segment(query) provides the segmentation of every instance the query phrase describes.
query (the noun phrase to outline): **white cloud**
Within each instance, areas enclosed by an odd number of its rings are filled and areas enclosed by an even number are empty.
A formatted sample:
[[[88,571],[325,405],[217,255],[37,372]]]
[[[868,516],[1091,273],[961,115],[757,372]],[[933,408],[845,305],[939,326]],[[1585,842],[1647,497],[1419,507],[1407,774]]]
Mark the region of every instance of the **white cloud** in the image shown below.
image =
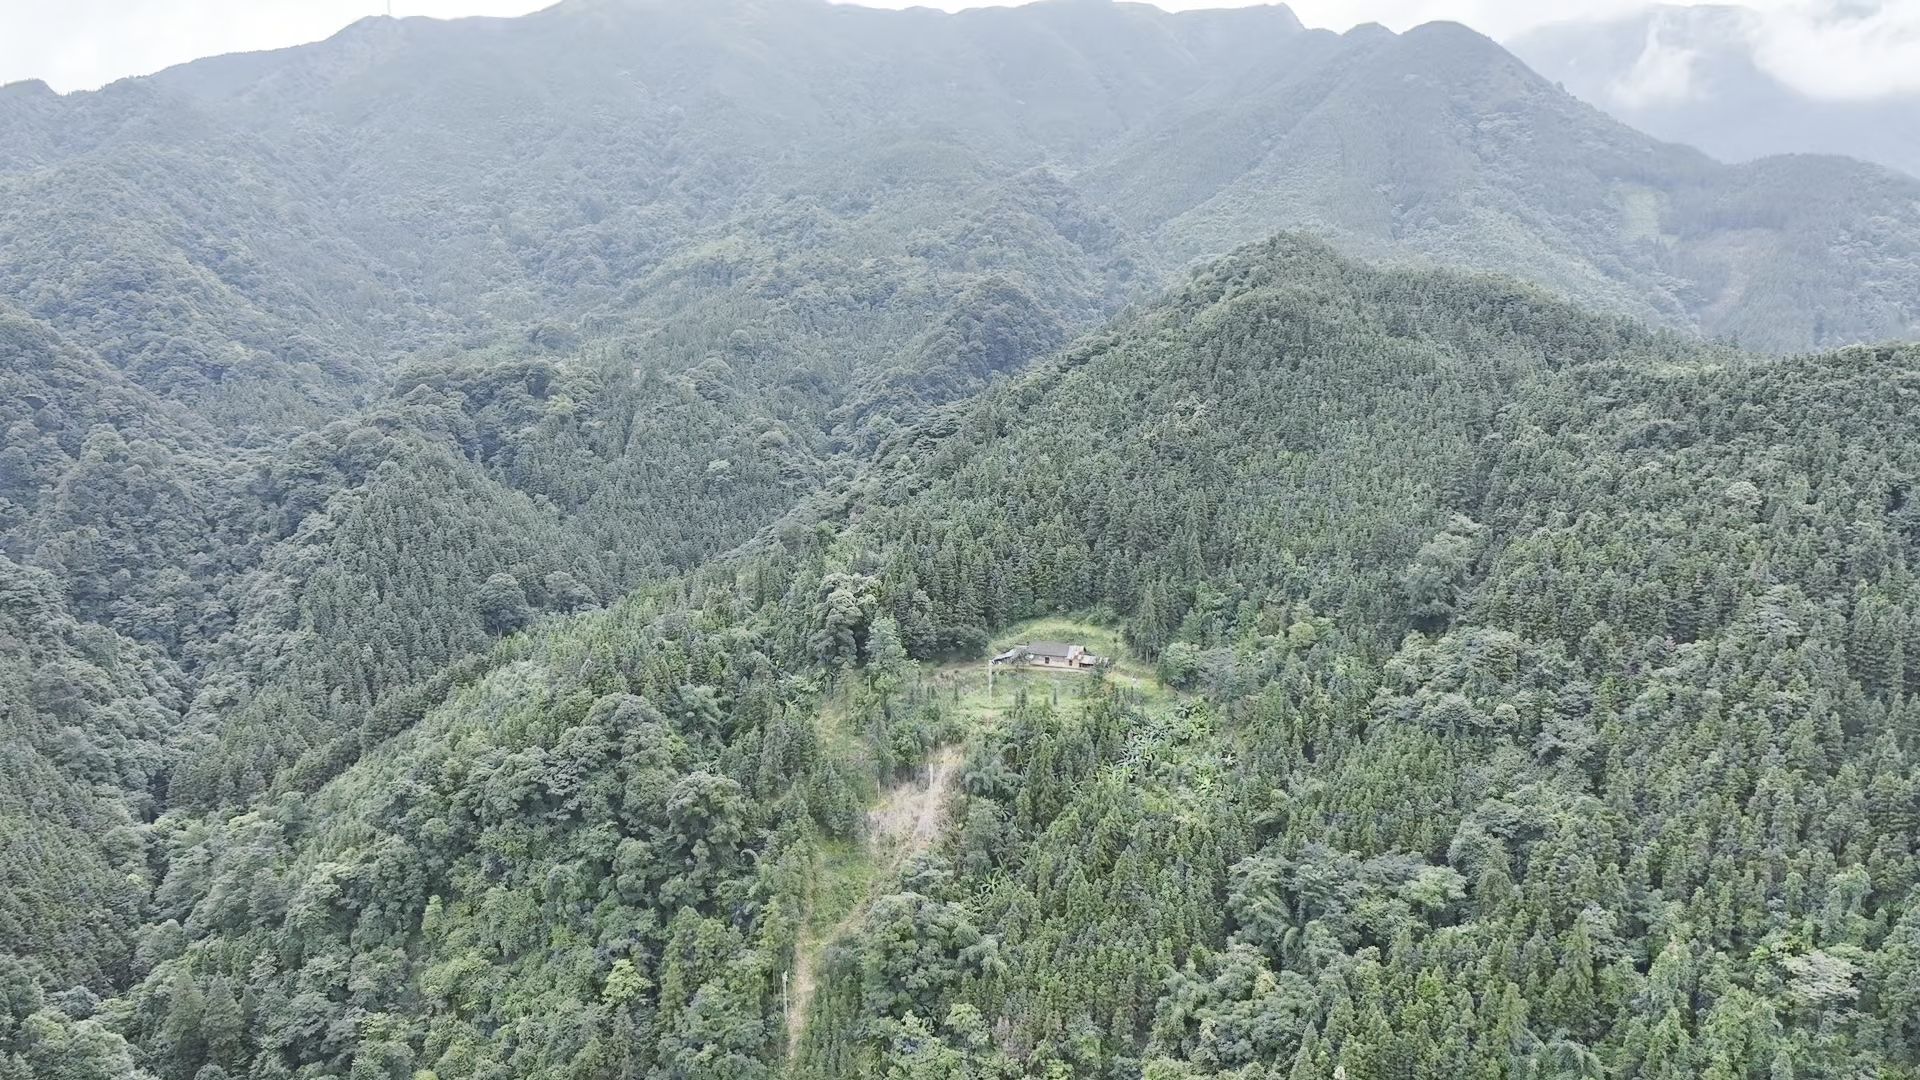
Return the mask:
[[[1747,45],[1758,67],[1803,94],[1826,99],[1867,99],[1891,94],[1920,92],[1920,0],[1710,0],[1666,0],[1674,6],[1724,2],[1750,8],[1751,17],[1740,21],[1748,35]],[[1372,18],[1398,30],[1429,19],[1455,19],[1501,40],[1549,23],[1617,18],[1658,6],[1651,0],[1362,0],[1302,0],[1294,6],[1306,23],[1340,28],[1358,17]],[[1642,95],[1643,101],[1670,100],[1692,91],[1693,50],[1663,35],[1650,43],[1621,92]]]
[[[1803,93],[1829,99],[1866,99],[1894,93],[1920,93],[1920,0],[1881,0],[1875,3],[1849,3],[1844,0],[1797,0],[1768,9],[1758,23],[1752,47],[1759,67]]]
[[[1632,67],[1620,78],[1607,88],[1608,95],[1617,104],[1631,109],[1686,100],[1694,94],[1694,67],[1700,55],[1698,50],[1669,39],[1665,25],[1658,19],[1649,24],[1645,46]]]

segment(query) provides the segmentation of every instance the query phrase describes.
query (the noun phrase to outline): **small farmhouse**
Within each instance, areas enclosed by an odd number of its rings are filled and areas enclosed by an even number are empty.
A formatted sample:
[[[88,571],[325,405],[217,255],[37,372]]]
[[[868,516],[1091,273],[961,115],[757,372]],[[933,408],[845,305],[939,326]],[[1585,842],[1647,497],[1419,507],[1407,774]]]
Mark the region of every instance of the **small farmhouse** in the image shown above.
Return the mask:
[[[991,659],[994,665],[1018,664],[1046,668],[1076,670],[1093,670],[1103,659],[1087,651],[1083,645],[1041,641],[1015,646]]]

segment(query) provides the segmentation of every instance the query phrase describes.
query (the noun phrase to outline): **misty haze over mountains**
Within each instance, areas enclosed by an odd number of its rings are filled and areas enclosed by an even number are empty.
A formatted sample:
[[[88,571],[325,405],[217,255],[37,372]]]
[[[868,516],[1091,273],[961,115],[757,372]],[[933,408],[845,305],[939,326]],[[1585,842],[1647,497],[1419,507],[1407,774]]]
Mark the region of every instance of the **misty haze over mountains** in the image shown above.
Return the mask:
[[[1660,6],[1617,20],[1551,24],[1506,43],[1535,70],[1626,123],[1664,139],[1694,145],[1723,160],[1738,162],[1781,153],[1842,154],[1920,175],[1920,86],[1911,79],[1876,80],[1871,72],[1862,72],[1856,84],[1844,79],[1811,80],[1803,71],[1787,75],[1768,66],[1773,54],[1785,50],[1817,53],[1825,44],[1818,35],[1793,40],[1790,28],[1774,26],[1764,14],[1736,6],[1704,5],[1693,7]],[[1890,40],[1884,51],[1895,56],[1913,46]]]
[[[697,238],[715,239],[780,198],[811,192],[855,198],[901,147],[945,148],[934,169],[1054,169],[1073,196],[1144,244],[1142,271],[1155,275],[1277,229],[1305,228],[1365,256],[1424,259],[1521,274],[1572,297],[1708,334],[1776,349],[1902,335],[1915,324],[1915,208],[1908,182],[1840,161],[1782,160],[1729,168],[1637,135],[1560,94],[1480,35],[1441,23],[1398,36],[1367,26],[1344,35],[1305,30],[1283,6],[1169,15],[1151,7],[1063,1],[950,16],[778,0],[700,5],[577,0],[520,20],[366,21],[317,46],[204,61],[93,94],[59,99],[23,83],[0,101],[16,184],[48,186],[44,201],[15,186],[14,214],[42,215],[61,203],[59,171],[177,146],[176,167],[194,171],[236,152],[290,208],[317,198],[343,213],[276,224],[249,214],[247,227],[345,233],[326,243],[261,243],[248,258],[323,250],[341,273],[405,279],[411,321],[488,291],[550,297],[576,313],[618,278],[654,270]],[[230,188],[212,175],[154,214],[184,224]],[[14,273],[38,273],[21,242],[87,224],[14,218]],[[557,231],[578,255],[570,270],[544,239]],[[435,205],[475,210],[423,230]],[[429,277],[480,275],[449,290]],[[330,318],[343,328],[367,317],[342,310]]]
[[[1733,163],[1625,125],[1463,24],[1312,30],[1282,6],[1183,12],[1087,0],[941,14],[790,0],[570,0],[521,19],[365,19],[311,46],[206,59],[75,95],[29,81],[0,88],[0,1080],[1531,1080],[1920,1078],[1920,348],[1920,191],[1915,176],[1851,157],[1792,153]],[[1743,61],[1667,63],[1665,23],[1529,39],[1598,67],[1592,93],[1747,109]],[[1701,57],[1733,33],[1703,10],[1677,24]]]

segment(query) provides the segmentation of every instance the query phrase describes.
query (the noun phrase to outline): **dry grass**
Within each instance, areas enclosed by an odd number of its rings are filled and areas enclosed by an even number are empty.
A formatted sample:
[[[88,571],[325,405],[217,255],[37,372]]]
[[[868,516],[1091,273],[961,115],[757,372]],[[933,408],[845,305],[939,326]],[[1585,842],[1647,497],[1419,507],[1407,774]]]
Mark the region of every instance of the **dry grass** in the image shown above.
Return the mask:
[[[839,868],[837,876],[830,867],[820,878],[844,887],[857,883],[859,891],[851,906],[830,928],[817,933],[805,927],[796,945],[786,1020],[789,1058],[797,1051],[817,985],[819,965],[828,944],[855,930],[866,918],[879,885],[891,882],[911,858],[930,849],[938,839],[958,776],[962,757],[957,747],[945,746],[935,751],[920,776],[891,788],[868,813],[866,838],[863,853]]]

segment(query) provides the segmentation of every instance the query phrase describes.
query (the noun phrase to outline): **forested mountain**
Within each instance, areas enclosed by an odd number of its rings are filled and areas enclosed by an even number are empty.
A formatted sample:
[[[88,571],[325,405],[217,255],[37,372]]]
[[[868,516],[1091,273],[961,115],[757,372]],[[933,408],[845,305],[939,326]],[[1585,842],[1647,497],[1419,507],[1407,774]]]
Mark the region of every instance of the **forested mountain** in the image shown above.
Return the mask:
[[[1496,281],[1357,268],[1311,242],[1283,240],[1244,252],[1021,379],[900,433],[844,494],[818,498],[756,550],[498,649],[478,677],[314,795],[212,820],[174,811],[153,826],[158,883],[133,991],[101,1012],[160,1076],[239,1075],[976,1076],[1582,1076],[1910,1075],[1919,1063],[1915,729],[1911,398],[1920,388],[1912,350],[1860,350],[1781,362],[1705,350]],[[779,984],[830,852],[858,836],[859,793],[946,740],[968,748],[953,827],[831,952],[805,1033],[789,1061]],[[1016,620],[1056,610],[1107,610],[1185,697],[1176,712],[1097,682],[1080,698],[1015,702],[1002,725],[973,729],[911,671]],[[822,711],[850,709],[883,757],[850,756]]]
[[[312,47],[203,61],[85,95],[0,87],[0,1080],[545,1077],[1916,1076],[1920,898],[1913,418],[1920,360],[1904,345],[1774,354],[1911,333],[1920,317],[1920,182],[1846,159],[1791,157],[1728,167],[1608,121],[1464,27],[1308,31],[1282,7],[1184,13],[1082,0],[947,15],[790,0],[571,0],[522,20],[366,20]],[[1112,638],[1112,671],[982,694],[977,661],[1045,618]]]
[[[1759,51],[1767,44],[1779,44],[1785,28],[1770,28],[1764,13],[1741,6],[1703,4],[1691,6],[1658,6],[1616,19],[1551,23],[1507,42],[1508,47],[1544,76],[1628,124],[1662,138],[1698,147],[1724,160],[1739,162],[1773,154],[1818,153],[1850,156],[1920,176],[1920,95],[1894,90],[1871,96],[1818,97],[1794,86],[1769,70]],[[1844,8],[1829,13],[1844,20]]]
[[[1911,334],[1916,261],[1912,178],[1838,158],[1780,157],[1729,168],[1608,121],[1545,82],[1486,38],[1455,24],[1435,23],[1396,36],[1365,26],[1343,37],[1319,65],[1268,74],[1224,97],[1182,104],[1168,129],[1141,136],[1111,162],[1090,170],[1095,195],[1176,252],[1200,254],[1279,229],[1308,229],[1351,252],[1396,260],[1408,257],[1517,274],[1599,307],[1779,350]],[[1887,288],[1859,279],[1857,270],[1869,264],[1885,268]],[[1833,192],[1831,204],[1808,196]]]
[[[838,234],[846,223],[880,225],[884,250],[914,249],[919,220],[867,221],[868,202],[900,200],[918,182],[961,176],[969,186],[1038,165],[1064,171],[1071,191],[1111,207],[1136,236],[1152,236],[1158,272],[1282,227],[1327,229],[1348,249],[1518,271],[1581,299],[1777,349],[1897,335],[1914,327],[1915,181],[1836,161],[1733,169],[1645,138],[1572,101],[1490,42],[1458,27],[1436,24],[1399,37],[1369,26],[1343,36],[1303,29],[1283,6],[1170,15],[1145,6],[1066,0],[966,13],[884,12],[811,0],[574,0],[519,20],[364,20],[327,42],[283,52],[208,60],[77,96],[20,83],[0,94],[0,148],[4,148],[8,290],[67,333],[86,330],[115,363],[165,375],[168,393],[205,395],[260,364],[293,366],[307,396],[325,402],[342,364],[364,368],[425,342],[554,324],[578,332],[627,318],[633,284],[682,256],[771,239],[853,257],[877,254]],[[1780,265],[1783,283],[1747,280],[1734,269],[1763,258]],[[167,324],[166,312],[189,298],[205,316],[193,331]],[[113,297],[113,327],[89,327],[90,302]]]
[[[976,741],[962,830],[842,960],[833,999],[841,1030],[817,1031],[805,1063],[819,1074],[996,1075],[1063,1062],[1071,1075],[1236,1076],[1620,1076],[1913,1075],[1916,800],[1910,477],[1904,415],[1920,384],[1911,348],[1757,363],[1593,318],[1500,283],[1358,270],[1309,245],[1282,240],[1211,268],[1138,321],[1067,350],[1054,369],[984,400],[937,445],[901,448],[895,465],[927,488],[891,509],[864,507],[841,565],[870,567],[906,619],[925,590],[937,625],[962,626],[1098,604],[1124,614],[1128,638],[1202,702],[1169,719],[1110,699],[1049,711]]]

